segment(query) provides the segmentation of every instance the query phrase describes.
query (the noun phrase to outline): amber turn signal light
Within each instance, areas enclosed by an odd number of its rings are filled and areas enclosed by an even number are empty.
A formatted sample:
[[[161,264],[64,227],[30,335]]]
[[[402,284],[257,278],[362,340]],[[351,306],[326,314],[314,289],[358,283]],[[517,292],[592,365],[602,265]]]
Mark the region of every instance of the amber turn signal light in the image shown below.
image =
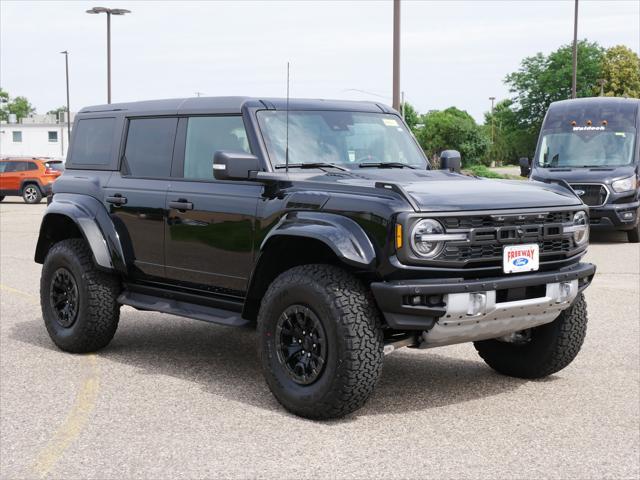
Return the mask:
[[[400,249],[402,247],[403,241],[403,234],[402,225],[400,224],[396,224],[395,227],[395,233],[396,249]]]

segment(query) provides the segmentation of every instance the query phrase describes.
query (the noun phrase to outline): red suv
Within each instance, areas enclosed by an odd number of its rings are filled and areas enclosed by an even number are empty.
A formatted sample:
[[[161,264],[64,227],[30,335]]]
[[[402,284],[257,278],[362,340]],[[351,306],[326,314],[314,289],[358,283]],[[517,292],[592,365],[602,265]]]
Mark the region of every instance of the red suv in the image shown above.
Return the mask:
[[[0,202],[7,196],[22,196],[25,202],[29,204],[35,204],[40,202],[42,198],[50,193],[53,182],[61,175],[64,168],[62,161],[57,161],[33,158],[33,159],[9,159],[0,159]]]

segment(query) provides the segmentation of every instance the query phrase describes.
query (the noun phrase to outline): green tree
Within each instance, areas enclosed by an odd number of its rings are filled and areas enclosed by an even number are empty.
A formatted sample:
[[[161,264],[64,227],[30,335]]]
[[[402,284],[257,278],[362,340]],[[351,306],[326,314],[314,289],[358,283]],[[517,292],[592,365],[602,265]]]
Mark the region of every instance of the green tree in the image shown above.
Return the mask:
[[[606,50],[602,60],[601,70],[602,69],[601,78],[605,81],[604,88],[604,92],[605,96],[624,96],[632,98],[640,98],[640,57],[628,47],[621,45],[617,45]],[[594,91],[595,96],[600,94],[600,89],[598,86]]]
[[[533,157],[537,135],[548,107],[552,102],[570,98],[572,81],[572,45],[566,45],[547,55],[540,53],[522,60],[519,70],[506,76],[505,82],[513,95],[511,108],[515,114],[515,127],[510,130],[518,133],[517,138],[525,143],[510,150],[526,151],[526,156]],[[601,77],[604,49],[594,42],[583,40],[578,42],[577,97],[591,96]]]
[[[490,112],[485,113],[485,129],[490,139],[492,120],[495,128],[495,142],[488,150],[488,158],[485,163],[495,160],[501,163],[510,163],[515,164],[519,158],[533,156],[538,134],[538,131],[530,128],[522,127],[519,122],[517,115],[513,108],[513,101],[509,99],[505,99],[496,104],[493,114]]]
[[[466,111],[462,111],[455,107],[451,107],[441,111],[432,111],[422,116],[423,127],[416,132],[417,138],[426,154],[431,158],[440,154],[442,150],[453,149],[460,151],[464,164],[468,165],[482,161],[490,142],[485,132]]]
[[[403,104],[404,112],[404,119],[407,124],[412,131],[414,131],[416,126],[420,121],[420,117],[418,113],[410,103],[406,102]]]
[[[24,118],[35,112],[35,109],[30,103],[26,97],[19,96],[12,99],[7,91],[0,89],[0,119],[7,121],[9,114],[16,114],[18,119]]]

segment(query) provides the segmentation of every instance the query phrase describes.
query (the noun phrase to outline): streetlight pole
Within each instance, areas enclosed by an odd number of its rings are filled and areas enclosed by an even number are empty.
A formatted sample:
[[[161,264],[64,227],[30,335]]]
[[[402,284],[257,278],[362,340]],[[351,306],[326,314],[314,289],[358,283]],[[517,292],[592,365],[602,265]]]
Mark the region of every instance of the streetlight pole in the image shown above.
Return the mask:
[[[491,102],[491,117],[492,137],[492,146],[495,142],[495,128],[494,107],[494,102],[496,98],[495,96],[492,96],[488,98]]]
[[[400,4],[400,0],[394,0],[393,29],[393,84],[392,103],[392,107],[398,111],[400,110],[400,15],[401,11]]]
[[[577,97],[577,46],[578,12],[578,0],[575,0],[574,13],[574,25],[573,48],[573,61],[572,84],[572,89],[571,98],[574,99]]]
[[[124,15],[127,13],[131,13],[130,10],[122,9],[113,9],[102,7],[95,7],[85,12],[89,14],[95,14],[106,13],[107,17],[107,103],[111,104],[111,15]]]
[[[59,52],[65,55],[65,60],[66,82],[66,89],[67,109],[66,120],[67,124],[68,142],[70,142],[70,125],[71,121],[70,112],[70,99],[69,78],[68,55],[68,51],[64,50],[66,51]]]

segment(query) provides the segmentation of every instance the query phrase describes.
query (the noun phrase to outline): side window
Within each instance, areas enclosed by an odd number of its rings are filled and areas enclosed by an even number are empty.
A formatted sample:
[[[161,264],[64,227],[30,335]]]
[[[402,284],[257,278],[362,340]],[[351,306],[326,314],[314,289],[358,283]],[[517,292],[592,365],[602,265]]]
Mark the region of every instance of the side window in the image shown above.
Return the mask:
[[[250,153],[248,141],[242,118],[238,116],[212,116],[210,117],[192,117],[188,119],[183,177],[190,179],[213,179],[213,156],[216,151],[221,150]]]
[[[13,171],[20,172],[26,171],[29,169],[28,166],[28,162],[15,162],[15,170]]]
[[[98,118],[94,119],[83,119],[79,121],[74,131],[72,151],[71,154],[71,163],[81,165],[109,165],[112,159],[115,122],[115,118]]]
[[[13,161],[9,161],[8,163],[7,161],[4,169],[4,173],[8,173],[15,172],[17,171],[17,167],[20,162]]]
[[[25,170],[30,171],[38,170],[38,167],[36,163],[34,162],[26,162],[25,166]]]
[[[9,162],[0,162],[0,173],[4,173]]]
[[[150,177],[165,178],[170,176],[174,142],[177,124],[177,118],[166,118],[131,119],[129,125],[125,149],[123,174],[138,177]]]

